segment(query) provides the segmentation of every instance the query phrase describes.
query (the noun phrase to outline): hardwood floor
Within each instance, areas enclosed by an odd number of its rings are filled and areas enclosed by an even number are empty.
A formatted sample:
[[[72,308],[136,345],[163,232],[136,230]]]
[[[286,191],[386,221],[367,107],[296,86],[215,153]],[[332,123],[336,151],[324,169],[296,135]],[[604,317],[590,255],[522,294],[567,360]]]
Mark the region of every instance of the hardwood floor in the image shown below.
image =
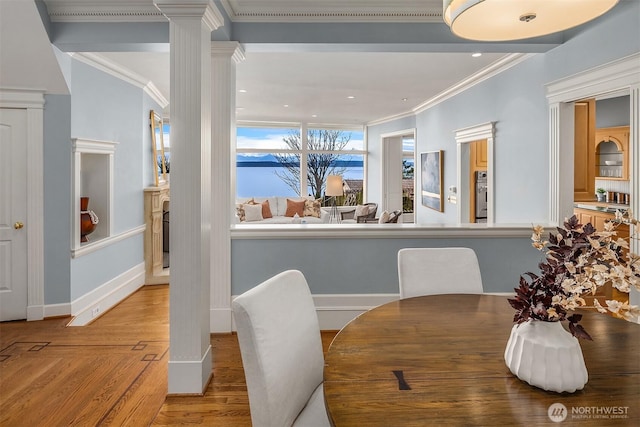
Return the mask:
[[[145,286],[91,324],[83,327],[65,327],[71,318],[52,319],[34,322],[0,322],[0,427],[43,426],[169,426],[190,425],[251,426],[247,391],[236,334],[211,334],[214,376],[204,396],[167,396],[167,368],[169,352],[169,325],[168,321],[169,287],[165,285]],[[323,330],[322,336],[325,351],[336,332]]]

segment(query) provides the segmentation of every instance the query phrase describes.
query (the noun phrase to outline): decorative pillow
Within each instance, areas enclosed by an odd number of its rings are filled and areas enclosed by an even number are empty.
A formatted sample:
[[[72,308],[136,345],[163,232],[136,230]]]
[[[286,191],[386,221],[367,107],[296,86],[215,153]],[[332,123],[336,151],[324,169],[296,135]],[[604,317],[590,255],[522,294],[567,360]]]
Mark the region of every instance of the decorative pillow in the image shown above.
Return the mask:
[[[261,205],[262,207],[262,219],[271,218],[272,218],[271,208],[270,207],[269,200],[266,200],[262,202],[256,202],[253,198],[252,200],[248,202],[248,204],[255,205]]]
[[[263,219],[262,212],[263,208],[262,204],[244,204],[243,206],[245,214],[245,222],[255,221],[259,221]]]
[[[293,200],[287,198],[287,208],[285,214],[286,217],[293,217],[297,213],[299,217],[304,216],[305,200],[301,200],[297,201]]]
[[[236,212],[238,217],[241,222],[246,220],[245,219],[245,211],[243,205],[246,204],[255,204],[254,200],[253,198],[242,204],[238,204],[236,207]]]
[[[366,205],[357,205],[355,211],[354,218],[360,217],[361,216],[365,216],[369,214],[370,207]]]
[[[379,224],[388,223],[390,219],[390,214],[387,210],[383,211],[379,219]]]
[[[304,216],[309,216],[313,217],[320,218],[321,214],[321,201],[322,200],[319,199],[315,200],[305,200],[304,212]]]

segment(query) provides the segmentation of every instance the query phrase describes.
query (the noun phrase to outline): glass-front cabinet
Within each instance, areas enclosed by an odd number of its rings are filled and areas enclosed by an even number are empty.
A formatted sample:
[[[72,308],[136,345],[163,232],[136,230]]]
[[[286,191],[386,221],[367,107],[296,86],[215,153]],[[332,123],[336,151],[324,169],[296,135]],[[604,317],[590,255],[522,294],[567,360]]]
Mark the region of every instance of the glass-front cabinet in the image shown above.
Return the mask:
[[[596,178],[600,179],[621,180],[628,180],[628,158],[629,136],[629,126],[621,126],[617,127],[602,128],[596,129],[595,140],[596,164]]]

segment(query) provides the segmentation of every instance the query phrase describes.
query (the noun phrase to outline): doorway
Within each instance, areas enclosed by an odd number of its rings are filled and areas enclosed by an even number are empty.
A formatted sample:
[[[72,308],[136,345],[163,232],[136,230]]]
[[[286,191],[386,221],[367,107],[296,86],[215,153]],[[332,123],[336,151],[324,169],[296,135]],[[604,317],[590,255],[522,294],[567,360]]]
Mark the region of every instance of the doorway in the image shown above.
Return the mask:
[[[382,135],[382,155],[381,159],[382,165],[382,199],[380,212],[385,211],[392,212],[398,210],[402,212],[402,223],[414,223],[415,201],[414,193],[415,183],[415,129],[411,129]]]
[[[25,196],[27,192],[27,148],[24,142],[27,137],[27,109],[0,109],[0,172],[0,267],[0,321],[19,320],[27,318],[27,279],[28,275],[27,264],[27,231],[24,225],[29,226],[26,219],[27,205]]]
[[[494,169],[493,162],[495,121],[458,130],[455,135],[457,146],[457,187],[449,189],[450,193],[456,194],[455,200],[457,204],[458,224],[479,222],[489,224],[494,224]],[[478,189],[483,190],[478,195]]]

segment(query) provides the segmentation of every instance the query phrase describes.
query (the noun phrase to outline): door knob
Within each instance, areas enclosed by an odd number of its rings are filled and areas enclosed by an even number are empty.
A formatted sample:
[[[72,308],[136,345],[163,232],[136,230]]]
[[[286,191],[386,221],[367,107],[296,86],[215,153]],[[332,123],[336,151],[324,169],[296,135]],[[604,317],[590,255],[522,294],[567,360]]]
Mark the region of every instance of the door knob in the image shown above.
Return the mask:
[[[19,221],[14,223],[14,228],[17,229],[22,229],[24,226],[25,225],[21,222]]]

